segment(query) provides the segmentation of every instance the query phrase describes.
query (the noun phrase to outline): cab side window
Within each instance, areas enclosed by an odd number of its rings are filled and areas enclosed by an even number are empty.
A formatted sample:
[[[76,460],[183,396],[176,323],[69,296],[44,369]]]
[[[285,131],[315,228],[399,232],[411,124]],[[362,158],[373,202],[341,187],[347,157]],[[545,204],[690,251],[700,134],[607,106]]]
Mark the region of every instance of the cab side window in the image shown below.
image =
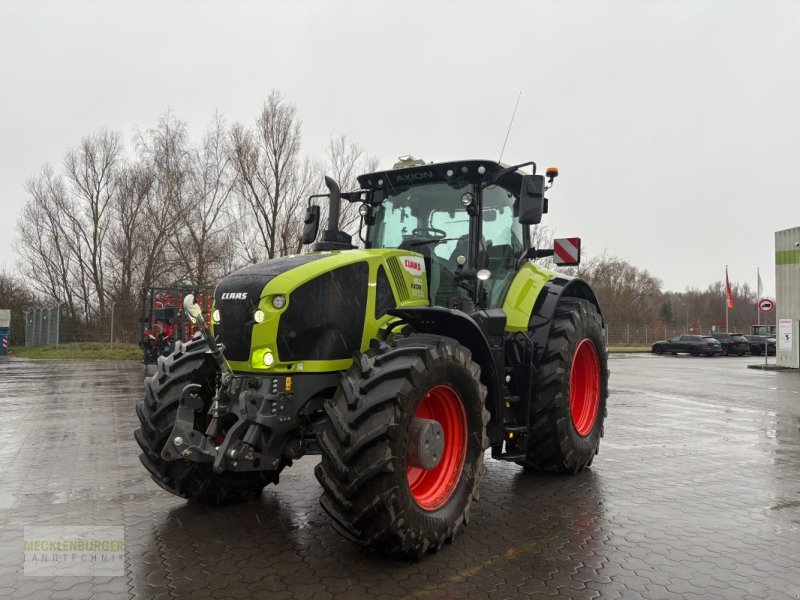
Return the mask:
[[[491,272],[491,276],[485,284],[488,294],[488,305],[492,308],[501,307],[507,291],[516,272],[515,268],[517,259],[521,256],[524,248],[524,229],[515,216],[516,197],[504,188],[495,185],[485,188],[482,192],[482,229],[481,250],[485,267]]]

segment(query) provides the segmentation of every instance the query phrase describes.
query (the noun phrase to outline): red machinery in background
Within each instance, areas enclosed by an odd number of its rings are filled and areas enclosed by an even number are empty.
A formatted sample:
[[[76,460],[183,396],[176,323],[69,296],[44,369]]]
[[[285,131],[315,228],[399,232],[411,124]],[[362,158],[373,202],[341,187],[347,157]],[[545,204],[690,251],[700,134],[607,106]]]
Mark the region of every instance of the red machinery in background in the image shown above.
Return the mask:
[[[186,295],[193,294],[197,302],[202,308],[204,315],[209,319],[213,302],[213,287],[200,288],[185,286],[175,286],[171,287],[157,287],[141,288],[140,293],[141,314],[139,319],[140,333],[139,345],[143,351],[143,364],[155,364],[159,356],[171,353],[177,340],[187,341],[193,337],[196,328],[183,312],[183,300]]]

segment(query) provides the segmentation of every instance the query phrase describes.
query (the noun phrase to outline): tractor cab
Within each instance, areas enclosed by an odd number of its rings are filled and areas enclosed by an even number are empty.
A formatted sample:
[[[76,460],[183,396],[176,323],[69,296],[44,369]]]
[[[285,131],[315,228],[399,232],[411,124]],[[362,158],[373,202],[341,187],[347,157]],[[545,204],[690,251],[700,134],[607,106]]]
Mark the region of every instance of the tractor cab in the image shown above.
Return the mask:
[[[359,179],[360,186],[367,191],[363,212],[368,229],[365,242],[368,248],[401,248],[423,254],[431,306],[459,307],[464,299],[470,299],[483,308],[495,308],[501,306],[519,260],[530,247],[529,225],[540,222],[544,207],[544,177],[524,174],[516,167],[508,167],[489,161],[472,160],[432,164],[406,159],[392,170],[363,175]]]

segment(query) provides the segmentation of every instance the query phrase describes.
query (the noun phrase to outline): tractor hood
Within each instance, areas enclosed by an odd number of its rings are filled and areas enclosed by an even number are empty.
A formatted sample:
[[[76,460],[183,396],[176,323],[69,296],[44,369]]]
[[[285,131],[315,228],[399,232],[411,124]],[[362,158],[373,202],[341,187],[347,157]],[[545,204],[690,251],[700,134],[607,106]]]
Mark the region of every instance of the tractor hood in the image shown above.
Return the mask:
[[[215,307],[219,320],[212,323],[214,334],[224,346],[224,354],[235,370],[338,370],[351,361],[354,353],[362,349],[362,342],[375,336],[379,327],[390,319],[386,311],[399,306],[423,306],[428,304],[424,261],[421,255],[407,250],[371,249],[324,252],[278,258],[244,268],[223,279],[215,290]]]
[[[228,360],[239,361],[247,360],[250,353],[250,335],[247,334],[255,324],[254,314],[258,308],[266,286],[276,277],[286,272],[323,258],[323,254],[309,254],[278,258],[246,267],[229,275],[218,284],[214,296],[215,306],[221,317],[219,323],[215,323],[214,333],[219,336],[225,348],[225,355]]]

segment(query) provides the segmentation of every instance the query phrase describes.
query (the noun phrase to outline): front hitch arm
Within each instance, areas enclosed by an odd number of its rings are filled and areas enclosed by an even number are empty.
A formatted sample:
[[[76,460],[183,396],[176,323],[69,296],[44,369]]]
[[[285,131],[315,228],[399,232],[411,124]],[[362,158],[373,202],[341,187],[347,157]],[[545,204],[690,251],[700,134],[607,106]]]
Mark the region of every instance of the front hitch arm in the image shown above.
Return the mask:
[[[162,459],[170,461],[182,458],[190,459],[196,462],[213,462],[215,454],[208,446],[208,440],[204,434],[195,429],[195,414],[202,411],[204,403],[198,392],[203,388],[197,384],[189,384],[183,388],[178,404],[175,422],[169,438],[162,449],[161,455]]]

